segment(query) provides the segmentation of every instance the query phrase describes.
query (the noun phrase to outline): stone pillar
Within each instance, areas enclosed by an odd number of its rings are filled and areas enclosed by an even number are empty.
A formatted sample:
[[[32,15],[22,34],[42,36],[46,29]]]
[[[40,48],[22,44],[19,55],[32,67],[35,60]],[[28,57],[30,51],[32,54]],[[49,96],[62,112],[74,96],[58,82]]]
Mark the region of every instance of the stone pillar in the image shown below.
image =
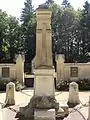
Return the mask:
[[[64,58],[64,54],[59,54],[57,55],[56,56],[56,69],[57,73],[56,86],[58,87],[59,84],[61,80],[64,80],[64,63],[65,59]]]
[[[72,82],[71,84],[70,82],[69,88],[69,92],[68,105],[71,107],[73,107],[79,104],[80,102],[79,97],[78,84],[76,82]]]
[[[59,102],[58,104],[55,98],[54,78],[54,75],[55,71],[53,67],[52,56],[52,44],[51,27],[51,12],[48,8],[47,5],[40,5],[38,9],[36,11],[37,26],[36,29],[36,49],[35,66],[34,73],[35,77],[34,82],[34,94],[29,103],[28,106],[20,108],[20,114],[24,116],[26,118],[32,119],[33,117],[36,120],[55,120],[56,114],[56,113],[59,109]]]
[[[12,82],[11,82],[7,84],[6,89],[6,97],[5,104],[8,105],[14,105],[15,103],[15,84]]]
[[[24,82],[24,60],[23,55],[19,54],[18,56],[17,54],[16,65],[16,77],[17,81],[19,81],[23,86]]]
[[[2,113],[3,115],[2,110],[2,105],[0,103],[0,120],[3,120],[3,116]]]
[[[90,97],[89,95],[89,100],[88,111],[88,119],[86,120],[90,120]]]

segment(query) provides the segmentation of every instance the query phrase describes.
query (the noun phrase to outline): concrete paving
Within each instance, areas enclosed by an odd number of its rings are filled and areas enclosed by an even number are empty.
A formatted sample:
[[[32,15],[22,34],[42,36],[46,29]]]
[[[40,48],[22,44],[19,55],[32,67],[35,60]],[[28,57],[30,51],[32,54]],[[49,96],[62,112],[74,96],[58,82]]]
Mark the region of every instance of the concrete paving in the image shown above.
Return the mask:
[[[15,105],[10,107],[11,108],[4,108],[3,111],[3,120],[7,120],[7,118],[10,120],[17,120],[17,118],[15,118],[16,112],[19,111],[19,107],[23,105],[27,105],[28,104],[30,100],[33,95],[33,89],[29,88],[31,89],[24,90],[21,92],[15,92]],[[74,111],[70,113],[69,116],[64,119],[65,120],[73,120],[71,119],[76,120],[83,120],[87,119],[88,113],[88,107],[84,107],[84,106],[80,108],[80,106],[81,106],[89,101],[89,97],[90,93],[89,91],[87,92],[79,92],[80,99],[81,103],[78,107],[77,105],[78,108],[75,109],[79,109],[80,112],[84,115],[85,119],[83,117],[78,111],[74,110],[73,110]],[[63,92],[59,91],[61,92],[56,91],[55,94],[55,96],[57,100],[60,104],[60,106],[67,104],[68,98],[68,92]],[[0,102],[3,103],[4,103],[6,95],[5,93],[0,93]],[[70,109],[71,112],[72,109]]]

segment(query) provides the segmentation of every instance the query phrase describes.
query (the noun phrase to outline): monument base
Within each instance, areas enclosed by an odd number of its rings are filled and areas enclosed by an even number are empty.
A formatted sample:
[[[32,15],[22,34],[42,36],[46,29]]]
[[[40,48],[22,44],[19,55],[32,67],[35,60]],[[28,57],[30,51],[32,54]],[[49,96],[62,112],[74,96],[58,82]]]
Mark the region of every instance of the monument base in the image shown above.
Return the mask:
[[[57,103],[56,99],[52,96],[33,96],[30,101],[30,102],[27,106],[23,107],[20,107],[20,111],[17,115],[16,117],[24,116],[26,118],[33,118],[34,116],[35,109],[36,110],[38,109],[42,111],[49,109],[47,110],[51,109],[55,109],[55,111],[58,111],[59,107],[59,103]]]
[[[56,120],[55,115],[55,109],[46,109],[42,110],[40,109],[36,109],[34,113],[34,120]]]
[[[59,118],[60,117],[61,117],[63,113],[64,116],[64,110],[61,108],[59,108],[59,103],[56,101],[55,96],[54,80],[54,69],[35,69],[35,73],[34,88],[34,95],[31,99],[29,104],[25,107],[20,107],[20,111],[18,115],[20,116],[24,116],[26,120],[28,117],[28,119],[32,119],[39,120],[43,118],[44,117],[45,119],[44,120],[46,120],[50,118],[51,119],[52,117],[52,120],[55,120],[57,114]],[[52,112],[48,110],[50,110],[53,109],[54,111]],[[49,114],[50,112],[50,116]],[[46,118],[45,116],[46,114]],[[39,116],[40,115],[42,116]]]

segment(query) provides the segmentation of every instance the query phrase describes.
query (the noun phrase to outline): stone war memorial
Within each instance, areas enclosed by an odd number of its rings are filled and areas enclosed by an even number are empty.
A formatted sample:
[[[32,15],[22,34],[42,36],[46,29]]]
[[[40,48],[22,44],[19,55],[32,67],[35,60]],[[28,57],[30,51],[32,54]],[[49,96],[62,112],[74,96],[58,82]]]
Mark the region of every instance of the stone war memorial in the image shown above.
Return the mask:
[[[36,9],[36,55],[32,61],[32,68],[31,73],[24,69],[25,66],[24,61],[25,63],[24,53],[22,54],[17,54],[15,58],[15,63],[11,64],[0,64],[0,78],[2,78],[2,80],[11,80],[6,85],[6,92],[4,92],[0,91],[0,120],[54,120],[90,120],[90,87],[89,82],[85,81],[86,80],[90,78],[90,62],[84,63],[69,63],[65,62],[65,55],[63,54],[58,54],[54,57],[56,57],[56,62],[55,69],[53,63],[52,42],[52,25],[51,27],[52,12],[47,3],[44,4],[38,5],[40,6]],[[88,91],[79,91],[81,86],[82,87],[87,85],[88,83]],[[34,85],[34,87],[28,86],[24,82],[27,81],[27,84],[32,81],[33,81]],[[82,80],[80,79],[84,79],[85,83],[80,84],[78,81]],[[64,90],[60,89],[64,87]],[[30,64],[27,64],[28,67]]]
[[[22,116],[26,119],[43,120],[56,120],[56,116],[57,116],[59,110],[59,113],[64,113],[64,110],[61,108],[59,108],[59,103],[56,101],[55,96],[54,79],[54,72],[55,72],[53,67],[52,58],[52,39],[51,22],[51,17],[52,13],[51,12],[47,6],[48,5],[41,5],[37,8],[36,13],[37,26],[36,29],[36,51],[35,64],[34,75],[35,73],[34,88],[34,94],[30,101],[30,103],[25,107],[20,107],[20,112],[16,115],[20,117]]]

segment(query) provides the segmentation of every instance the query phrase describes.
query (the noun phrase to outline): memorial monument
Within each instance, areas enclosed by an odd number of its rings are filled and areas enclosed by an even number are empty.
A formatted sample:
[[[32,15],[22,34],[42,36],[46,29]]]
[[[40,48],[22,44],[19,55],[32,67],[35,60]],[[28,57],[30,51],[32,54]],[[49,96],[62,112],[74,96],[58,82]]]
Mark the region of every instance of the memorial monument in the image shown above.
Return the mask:
[[[30,103],[25,107],[20,107],[20,111],[19,116],[23,115],[22,116],[26,119],[25,120],[28,118],[29,120],[30,118],[36,120],[55,120],[56,118],[56,114],[58,111],[59,109],[59,114],[61,110],[61,114],[63,112],[62,107],[60,110],[59,107],[59,102],[58,104],[55,98],[54,78],[54,72],[55,72],[53,67],[52,56],[52,38],[51,21],[51,17],[52,13],[51,12],[48,8],[48,6],[43,4],[44,5],[40,5],[38,9],[37,7],[36,14],[37,25],[36,30],[36,51],[35,64],[34,75],[35,73],[34,86],[34,94],[30,101]]]

